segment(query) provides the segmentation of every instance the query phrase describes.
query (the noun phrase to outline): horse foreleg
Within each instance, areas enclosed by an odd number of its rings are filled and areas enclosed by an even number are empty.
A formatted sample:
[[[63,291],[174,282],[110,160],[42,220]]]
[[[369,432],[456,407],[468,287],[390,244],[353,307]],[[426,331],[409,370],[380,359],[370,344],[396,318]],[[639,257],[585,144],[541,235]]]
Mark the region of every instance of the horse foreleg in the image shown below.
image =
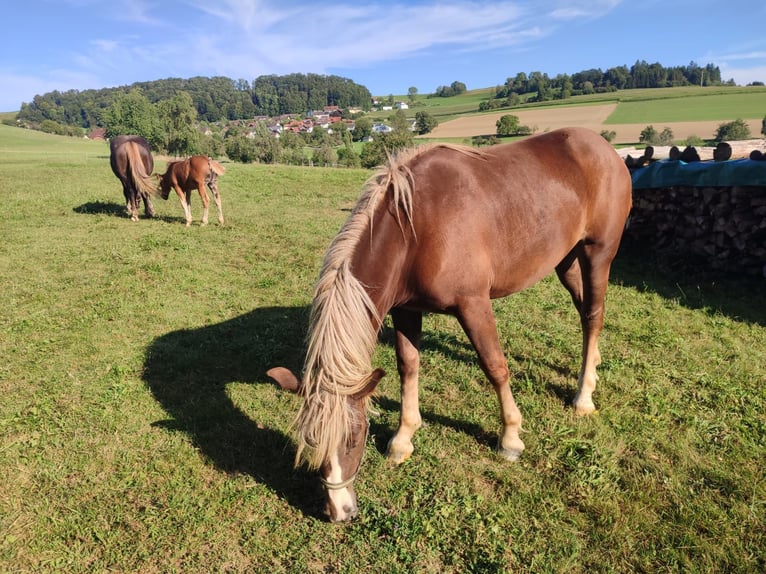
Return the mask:
[[[401,463],[408,459],[414,450],[412,439],[413,435],[422,426],[422,419],[419,409],[418,386],[419,360],[419,350],[422,328],[422,313],[395,309],[391,313],[393,319],[396,336],[396,346],[397,368],[401,384],[401,406],[399,427],[388,443],[387,455],[389,460],[397,464]]]
[[[188,228],[191,224],[192,220],[190,205],[190,193],[185,193],[180,187],[174,186],[174,188],[179,198],[179,200],[184,211],[186,225]]]
[[[456,314],[463,328],[476,350],[481,368],[493,386],[499,401],[502,429],[497,448],[498,452],[510,462],[518,459],[525,447],[519,436],[522,422],[522,416],[514,400],[510,387],[510,375],[506,359],[499,342],[495,320],[490,299],[477,297],[462,301],[459,305]]]
[[[217,207],[218,213],[218,218],[219,224],[224,225],[224,219],[222,211],[222,204],[220,194],[218,188],[216,179],[213,179],[208,185],[212,193]]]

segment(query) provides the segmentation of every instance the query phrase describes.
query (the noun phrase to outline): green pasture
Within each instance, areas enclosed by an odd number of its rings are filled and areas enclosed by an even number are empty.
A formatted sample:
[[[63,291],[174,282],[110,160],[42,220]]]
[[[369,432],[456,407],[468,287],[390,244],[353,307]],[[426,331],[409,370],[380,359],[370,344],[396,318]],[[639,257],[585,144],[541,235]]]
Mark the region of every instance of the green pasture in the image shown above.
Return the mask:
[[[527,103],[513,108],[501,108],[482,113],[496,114],[500,111],[510,113],[531,109],[569,107],[583,105],[596,105],[608,103],[618,103],[617,109],[606,121],[610,124],[697,121],[730,121],[734,119],[760,119],[766,116],[766,87],[754,86],[745,87],[729,86],[718,86],[706,87],[689,86],[685,87],[624,90],[613,92],[576,96],[569,99]],[[419,106],[410,108],[407,115],[413,117],[418,110],[425,110],[442,122],[462,116],[479,114],[478,107],[481,101],[492,97],[493,88],[486,88],[447,98],[426,98],[418,95]],[[392,112],[378,112],[376,117],[387,118]],[[408,101],[406,96],[396,96],[397,101]]]
[[[264,371],[279,364],[300,370],[312,288],[325,250],[356,200],[367,171],[227,163],[220,181],[226,225],[199,226],[200,199],[191,199],[195,225],[186,229],[177,199],[155,200],[157,218],[131,222],[125,213],[120,185],[109,169],[106,145],[0,126],[0,186],[3,196],[0,229],[0,356],[0,572],[284,573],[649,572],[762,572],[766,570],[766,370],[766,284],[762,278],[730,276],[666,265],[649,254],[620,253],[613,270],[607,306],[596,416],[577,418],[568,405],[575,391],[581,335],[569,296],[553,277],[494,305],[513,378],[511,385],[523,414],[527,451],[512,465],[494,453],[498,421],[497,403],[456,320],[441,315],[425,318],[420,403],[426,425],[416,436],[414,457],[399,468],[388,465],[382,453],[398,419],[399,396],[390,326],[384,327],[373,363],[389,372],[381,384],[363,466],[357,482],[361,516],[350,525],[331,525],[321,517],[321,491],[312,473],[291,467],[295,451],[288,429],[300,403],[268,382]]]
[[[738,92],[729,94],[691,95],[687,97],[661,98],[645,100],[621,101],[606,123],[611,124],[635,124],[659,122],[709,121],[719,120],[723,122],[735,119],[760,119],[766,117],[766,90],[755,89],[751,92]]]

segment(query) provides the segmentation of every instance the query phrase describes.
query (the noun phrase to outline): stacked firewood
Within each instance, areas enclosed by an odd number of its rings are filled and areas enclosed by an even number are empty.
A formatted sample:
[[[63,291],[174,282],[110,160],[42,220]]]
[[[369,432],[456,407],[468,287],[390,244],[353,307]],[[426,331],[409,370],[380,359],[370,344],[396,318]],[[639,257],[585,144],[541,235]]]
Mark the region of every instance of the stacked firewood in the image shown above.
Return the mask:
[[[633,207],[623,241],[629,244],[662,253],[674,254],[686,258],[700,259],[713,269],[766,275],[766,187],[697,187],[677,186],[668,188],[633,189]]]

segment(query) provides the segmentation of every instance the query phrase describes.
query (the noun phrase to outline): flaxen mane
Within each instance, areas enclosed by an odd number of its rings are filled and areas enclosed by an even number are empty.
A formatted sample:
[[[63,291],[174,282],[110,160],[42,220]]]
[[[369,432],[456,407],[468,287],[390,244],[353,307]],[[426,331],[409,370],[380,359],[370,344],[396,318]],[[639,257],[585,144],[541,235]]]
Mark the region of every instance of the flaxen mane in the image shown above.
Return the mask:
[[[298,436],[296,463],[303,459],[310,468],[317,468],[337,451],[338,447],[349,438],[352,421],[347,397],[356,394],[364,388],[372,372],[371,359],[377,339],[377,332],[383,320],[361,283],[354,276],[351,269],[352,256],[361,237],[367,230],[371,233],[373,216],[378,205],[390,193],[389,200],[396,205],[400,226],[413,223],[412,202],[413,176],[408,166],[416,157],[436,147],[445,147],[479,157],[482,153],[468,147],[438,144],[418,147],[402,152],[369,178],[353,211],[328,249],[315,290],[311,312],[301,392],[305,399],[295,423]]]

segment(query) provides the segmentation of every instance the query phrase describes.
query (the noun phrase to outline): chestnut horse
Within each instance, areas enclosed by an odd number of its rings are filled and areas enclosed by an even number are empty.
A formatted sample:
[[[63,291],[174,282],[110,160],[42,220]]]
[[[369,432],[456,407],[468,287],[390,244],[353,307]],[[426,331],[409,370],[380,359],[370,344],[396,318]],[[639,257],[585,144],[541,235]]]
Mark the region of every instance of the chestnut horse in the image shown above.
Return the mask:
[[[369,399],[385,372],[372,368],[371,358],[385,314],[392,313],[398,371],[401,382],[401,409],[399,425],[388,445],[388,458],[399,464],[413,453],[412,435],[421,425],[418,398],[419,347],[423,312],[454,314],[476,350],[481,367],[499,399],[502,428],[498,444],[499,453],[508,460],[517,460],[525,446],[519,436],[522,418],[511,394],[509,368],[499,341],[491,300],[523,290],[555,270],[579,313],[583,334],[582,364],[573,405],[577,414],[592,414],[599,359],[598,338],[603,326],[604,300],[611,263],[616,254],[631,205],[631,178],[623,160],[601,136],[583,128],[567,128],[482,150],[450,145],[429,145],[402,153],[370,179],[346,223],[328,248],[313,299],[302,380],[281,366],[266,373],[284,388],[299,393],[304,399],[295,424],[298,443],[296,464],[302,459],[312,468],[318,468],[326,491],[326,509],[331,521],[348,521],[357,514],[357,500],[353,485],[365,447]]]
[[[201,155],[196,155],[184,160],[169,162],[165,173],[159,177],[162,197],[167,201],[171,187],[176,191],[185,214],[186,226],[191,225],[192,220],[190,203],[192,190],[197,189],[203,204],[203,210],[202,225],[206,225],[208,221],[209,201],[206,191],[207,186],[213,194],[218,211],[218,220],[220,224],[224,223],[221,200],[217,182],[218,176],[225,173],[225,168],[218,162],[209,157]]]
[[[154,164],[149,144],[143,137],[132,135],[120,135],[110,139],[110,164],[113,172],[122,183],[126,204],[127,211],[133,221],[138,221],[138,212],[139,202],[143,199],[146,216],[154,217],[154,209],[151,202],[150,195],[155,194],[157,190],[154,180],[151,176]]]

